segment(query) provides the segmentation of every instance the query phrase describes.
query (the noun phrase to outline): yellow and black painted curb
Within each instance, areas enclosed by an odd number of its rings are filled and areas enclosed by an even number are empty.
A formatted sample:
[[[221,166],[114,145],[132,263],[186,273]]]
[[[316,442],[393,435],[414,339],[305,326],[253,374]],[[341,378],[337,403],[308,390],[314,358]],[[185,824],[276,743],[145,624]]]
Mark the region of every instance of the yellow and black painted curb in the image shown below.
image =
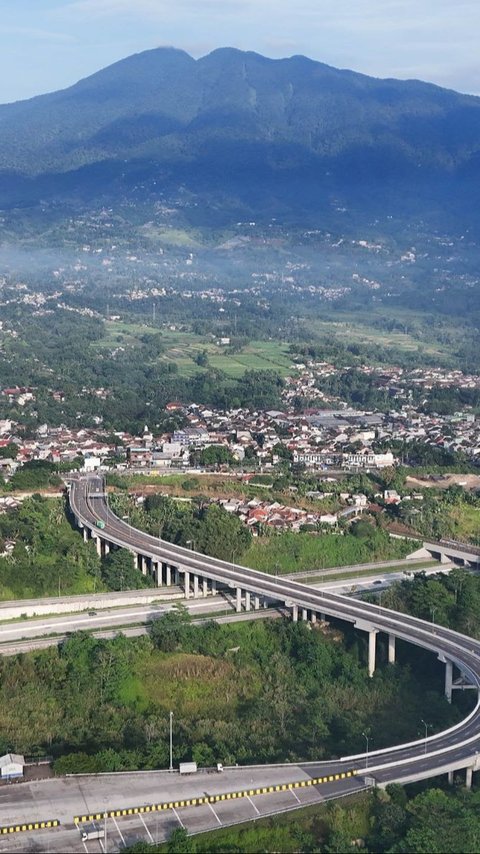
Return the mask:
[[[123,817],[185,807],[198,806],[259,795],[310,787],[322,784],[343,780],[354,776],[358,773],[355,769],[331,775],[290,783],[273,785],[214,795],[148,805],[112,810],[74,817],[74,824],[80,824],[106,818]]]
[[[7,826],[0,827],[0,835],[36,830],[49,829],[57,827],[60,825],[60,821],[55,819],[51,820],[35,822],[19,824],[15,824]]]

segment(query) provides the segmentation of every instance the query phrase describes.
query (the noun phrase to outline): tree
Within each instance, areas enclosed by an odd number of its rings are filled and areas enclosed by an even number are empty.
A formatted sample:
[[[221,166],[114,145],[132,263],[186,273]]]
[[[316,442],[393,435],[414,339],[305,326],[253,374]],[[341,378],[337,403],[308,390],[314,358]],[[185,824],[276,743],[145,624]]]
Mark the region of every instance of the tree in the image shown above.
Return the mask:
[[[183,604],[179,604],[171,611],[153,622],[150,628],[150,637],[156,647],[164,652],[173,652],[185,642],[188,636],[191,622],[191,618],[189,613]]]
[[[196,847],[194,842],[189,837],[186,829],[182,827],[183,828],[177,828],[172,831],[167,841],[166,849],[169,854],[194,854]]]
[[[12,459],[16,459],[18,454],[19,450],[18,446],[14,443],[9,443],[5,446],[0,448],[0,458]]]
[[[138,570],[134,564],[134,556],[129,552],[123,549],[111,551],[102,561],[101,572],[103,580],[111,590],[125,590],[153,586],[153,581],[149,576],[145,576]]]

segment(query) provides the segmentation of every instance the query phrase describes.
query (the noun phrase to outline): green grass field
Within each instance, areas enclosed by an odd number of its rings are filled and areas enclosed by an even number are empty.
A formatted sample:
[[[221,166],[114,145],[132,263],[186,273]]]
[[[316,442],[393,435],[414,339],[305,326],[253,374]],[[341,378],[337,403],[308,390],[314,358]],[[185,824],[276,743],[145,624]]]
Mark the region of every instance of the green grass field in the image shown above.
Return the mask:
[[[209,366],[222,371],[229,377],[238,378],[248,370],[274,370],[283,376],[288,374],[293,361],[288,351],[288,344],[272,341],[251,341],[240,353],[229,353],[225,346],[218,345],[208,337],[200,336],[190,332],[154,327],[146,324],[121,321],[107,321],[105,325],[105,336],[92,346],[98,351],[112,350],[119,347],[130,349],[138,347],[146,336],[160,333],[166,350],[159,358],[160,362],[175,363],[181,376],[190,377],[204,369],[196,364],[195,359],[202,351],[207,351]]]
[[[316,536],[306,533],[283,533],[271,537],[255,539],[250,547],[242,557],[242,564],[266,572],[288,573],[341,566],[349,566],[357,564],[404,557],[408,550],[405,541],[397,540],[379,541],[377,546],[371,544],[370,538],[366,541],[349,534],[342,536],[331,534]]]
[[[288,351],[288,345],[271,341],[252,341],[240,353],[230,354],[225,348],[192,333],[178,332],[167,330],[162,332],[162,337],[168,348],[162,359],[176,364],[181,375],[190,376],[203,369],[198,366],[193,359],[200,353],[206,351],[208,355],[209,366],[222,371],[232,378],[240,377],[248,370],[264,370],[271,369],[284,376],[288,375],[292,361],[291,357]]]
[[[480,509],[476,507],[463,504],[452,509],[450,515],[455,525],[454,538],[463,541],[476,541],[480,535]]]

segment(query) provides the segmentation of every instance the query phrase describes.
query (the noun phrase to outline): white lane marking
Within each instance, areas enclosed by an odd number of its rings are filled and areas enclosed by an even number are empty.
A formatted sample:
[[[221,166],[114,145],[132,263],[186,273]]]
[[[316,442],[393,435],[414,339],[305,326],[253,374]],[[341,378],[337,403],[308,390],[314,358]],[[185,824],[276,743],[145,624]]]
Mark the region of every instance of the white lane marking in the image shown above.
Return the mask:
[[[103,843],[101,839],[98,840],[98,841],[102,852],[104,853],[105,852],[105,848]],[[108,842],[107,843],[108,845]]]
[[[151,841],[153,844],[154,842],[154,840],[152,835],[143,818],[142,814],[139,813],[139,816]]]
[[[59,629],[66,626],[72,628],[78,626],[92,627],[96,622],[105,624],[133,618],[143,617],[147,617],[152,609],[149,605],[140,611],[127,611],[117,612],[114,614],[106,613],[100,616],[92,617],[85,616],[85,614],[65,620],[57,620],[47,623],[38,623],[29,621],[25,624],[21,623],[13,628],[0,628],[0,635],[1,637],[10,635],[14,633],[18,635],[20,631],[24,634],[28,632],[38,632],[42,630],[52,630]],[[155,609],[155,613],[159,614],[163,612],[159,609]]]
[[[220,826],[222,826],[222,823],[217,814],[210,803],[208,801],[207,803],[215,818]]]
[[[83,840],[82,838],[82,843],[85,850],[86,854],[89,854],[89,850],[86,845],[84,841]]]
[[[133,618],[150,618],[152,610],[155,616],[162,615],[168,611],[172,610],[172,606],[166,604],[158,606],[148,604],[141,610],[127,610],[110,613],[107,608],[103,614],[89,617],[84,614],[66,619],[40,623],[30,620],[25,623],[18,623],[13,627],[0,627],[0,641],[13,634],[13,639],[46,630],[50,631],[64,627],[76,628],[90,628],[96,623],[100,623],[107,628],[109,624],[125,620],[129,621]],[[220,609],[220,602],[202,601],[196,601],[187,609],[193,611],[206,608],[211,610]]]
[[[185,826],[179,816],[175,808],[173,807],[171,808],[175,816],[183,829],[185,829]]]
[[[247,800],[249,801],[257,814],[260,815],[260,812],[256,806],[251,799],[249,795],[246,795]]]
[[[301,802],[296,793],[293,789],[288,790],[290,791],[298,803],[300,804]]]
[[[124,847],[126,847],[125,839],[124,838],[122,833],[121,832],[117,822],[115,818],[112,815],[112,819],[119,834],[122,841]]]

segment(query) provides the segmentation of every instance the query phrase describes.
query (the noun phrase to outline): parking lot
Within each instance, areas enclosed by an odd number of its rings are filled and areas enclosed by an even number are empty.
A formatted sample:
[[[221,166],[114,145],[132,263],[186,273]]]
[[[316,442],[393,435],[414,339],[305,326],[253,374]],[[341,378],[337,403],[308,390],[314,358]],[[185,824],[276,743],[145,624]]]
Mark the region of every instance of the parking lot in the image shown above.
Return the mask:
[[[82,841],[81,832],[92,826],[88,823],[76,827],[72,824],[64,824],[57,829],[13,834],[0,838],[0,852],[53,852],[82,852],[88,854],[103,854],[107,852],[118,852],[141,840],[151,843],[164,841],[176,827],[184,827],[190,833],[212,830],[228,825],[298,808],[310,804],[319,803],[333,796],[338,796],[339,788],[336,783],[245,797],[239,800],[221,801],[217,803],[168,809],[160,812],[113,818],[96,822],[96,826],[104,830],[106,824],[106,839]],[[362,788],[363,779],[353,778],[342,782],[342,793],[347,794]]]

